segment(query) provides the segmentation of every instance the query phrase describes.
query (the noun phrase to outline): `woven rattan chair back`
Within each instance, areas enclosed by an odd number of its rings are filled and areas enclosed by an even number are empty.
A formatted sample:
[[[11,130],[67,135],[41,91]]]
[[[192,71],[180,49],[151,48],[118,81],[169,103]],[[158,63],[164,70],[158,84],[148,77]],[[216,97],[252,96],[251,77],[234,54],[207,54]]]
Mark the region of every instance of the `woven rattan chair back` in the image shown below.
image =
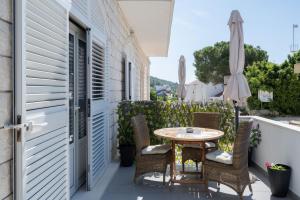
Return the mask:
[[[253,120],[248,120],[250,121],[246,121],[240,122],[238,130],[235,138],[233,150],[233,167],[237,169],[241,169],[248,166],[248,151],[250,138],[251,128],[252,128]]]
[[[219,130],[220,128],[220,120],[221,116],[220,113],[216,112],[195,112],[193,115],[193,126],[195,127],[199,127],[206,128],[215,129]]]
[[[149,130],[148,128],[146,119],[144,115],[139,114],[139,115],[132,117],[132,120],[131,118],[133,129],[135,142],[136,144],[136,149],[138,154],[140,153],[142,149],[150,145],[150,141]]]

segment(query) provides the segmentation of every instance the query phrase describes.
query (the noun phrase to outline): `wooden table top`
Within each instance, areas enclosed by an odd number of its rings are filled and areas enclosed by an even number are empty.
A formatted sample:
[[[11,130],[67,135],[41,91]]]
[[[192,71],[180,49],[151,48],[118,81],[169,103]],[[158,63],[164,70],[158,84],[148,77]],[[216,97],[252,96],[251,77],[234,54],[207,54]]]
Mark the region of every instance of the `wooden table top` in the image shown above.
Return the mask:
[[[177,128],[168,128],[158,129],[154,131],[154,134],[159,137],[164,138],[171,140],[178,141],[186,141],[193,142],[206,141],[215,140],[221,138],[224,134],[224,132],[218,130],[212,129],[193,127],[188,127],[189,128],[193,128],[193,133],[187,133],[187,127],[175,127]]]

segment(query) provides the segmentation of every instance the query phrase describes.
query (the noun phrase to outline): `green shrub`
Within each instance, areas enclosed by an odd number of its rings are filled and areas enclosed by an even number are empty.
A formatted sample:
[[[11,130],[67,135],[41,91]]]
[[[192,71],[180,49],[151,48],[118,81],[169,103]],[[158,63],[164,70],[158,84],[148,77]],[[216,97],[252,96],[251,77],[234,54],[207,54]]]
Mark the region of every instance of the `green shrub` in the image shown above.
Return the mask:
[[[249,107],[252,109],[268,109],[277,111],[282,114],[300,114],[300,83],[299,76],[295,74],[293,69],[295,63],[300,62],[300,52],[296,52],[293,56],[289,56],[287,60],[283,64],[279,65],[265,61],[256,63],[246,69],[246,76],[248,80],[252,95],[248,100]],[[263,103],[262,106],[258,98],[258,90],[262,89],[265,90],[273,91],[273,101],[269,103]]]
[[[204,104],[192,103],[182,103],[167,101],[166,102],[160,101],[137,101],[133,102],[129,101],[124,101],[119,104],[117,114],[118,112],[118,132],[119,130],[118,138],[120,144],[134,144],[133,134],[133,130],[131,124],[131,118],[137,114],[141,114],[145,115],[147,120],[150,133],[151,144],[157,144],[163,142],[153,134],[154,130],[167,127],[181,127],[192,126],[193,117],[192,112],[221,112],[221,127],[224,132],[224,137],[222,137],[220,141],[224,144],[231,145],[234,139],[234,115],[233,108],[229,104],[213,103],[202,105]]]

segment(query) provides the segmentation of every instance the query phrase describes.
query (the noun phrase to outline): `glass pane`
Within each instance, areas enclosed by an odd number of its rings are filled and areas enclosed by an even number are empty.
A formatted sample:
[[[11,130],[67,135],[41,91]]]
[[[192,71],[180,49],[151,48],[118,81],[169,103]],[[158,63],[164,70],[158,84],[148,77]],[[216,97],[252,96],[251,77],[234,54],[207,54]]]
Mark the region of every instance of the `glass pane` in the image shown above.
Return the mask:
[[[79,111],[78,122],[78,126],[79,136],[78,134],[79,139],[87,135],[87,79],[87,75],[86,54],[86,43],[80,40],[78,40],[78,81],[77,79],[78,85],[78,103],[80,108]]]
[[[74,142],[74,36],[71,34],[69,34],[69,95],[70,93],[69,100],[69,138],[70,144]]]

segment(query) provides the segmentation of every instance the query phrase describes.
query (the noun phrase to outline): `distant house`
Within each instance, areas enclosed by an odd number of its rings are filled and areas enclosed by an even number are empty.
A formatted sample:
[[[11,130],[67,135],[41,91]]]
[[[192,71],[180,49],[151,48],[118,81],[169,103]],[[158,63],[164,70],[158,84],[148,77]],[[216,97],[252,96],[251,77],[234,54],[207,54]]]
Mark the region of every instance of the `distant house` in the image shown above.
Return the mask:
[[[209,97],[209,101],[215,101],[213,102],[219,101],[223,101],[224,100],[223,91],[211,97]]]
[[[186,85],[186,94],[185,101],[190,102],[190,101],[197,102],[205,103],[213,99],[217,96],[223,92],[223,84],[217,84],[215,85],[211,83],[207,84],[204,83],[198,80],[196,80]]]
[[[171,87],[168,85],[158,85],[156,86],[155,87],[156,92],[157,96],[159,96],[166,97],[171,96]]]

